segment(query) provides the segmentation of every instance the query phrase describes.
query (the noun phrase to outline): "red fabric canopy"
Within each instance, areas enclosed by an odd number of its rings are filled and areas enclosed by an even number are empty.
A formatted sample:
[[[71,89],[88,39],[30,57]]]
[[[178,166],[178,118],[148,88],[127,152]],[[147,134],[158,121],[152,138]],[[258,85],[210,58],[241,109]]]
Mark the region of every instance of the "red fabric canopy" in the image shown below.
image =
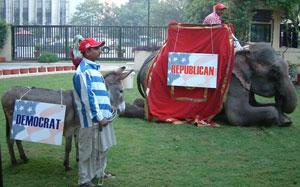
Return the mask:
[[[205,123],[212,123],[212,118],[221,110],[225,95],[226,95],[231,78],[234,60],[234,51],[232,34],[232,30],[229,25],[205,26],[173,23],[169,25],[168,32],[168,36],[167,40],[157,55],[153,60],[150,65],[146,80],[147,92],[146,105],[147,103],[146,114],[148,120],[154,120],[172,122],[186,121],[193,122],[197,122],[201,121]],[[218,64],[217,87],[216,89],[204,88],[194,88],[167,86],[168,56],[168,52],[210,53],[218,54]]]

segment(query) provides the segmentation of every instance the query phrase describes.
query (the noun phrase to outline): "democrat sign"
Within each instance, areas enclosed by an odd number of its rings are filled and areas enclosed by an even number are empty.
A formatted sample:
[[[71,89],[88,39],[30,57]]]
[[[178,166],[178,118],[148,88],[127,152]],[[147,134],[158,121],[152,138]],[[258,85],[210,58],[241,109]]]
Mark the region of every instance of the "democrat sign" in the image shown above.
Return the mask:
[[[218,54],[191,53],[169,52],[168,61],[168,72],[167,85],[172,86],[198,87],[207,88],[216,88],[217,84],[218,60]]]
[[[58,145],[62,145],[62,139],[64,123],[64,118],[66,109],[65,105],[54,104],[38,102],[26,100],[16,100],[14,110],[13,116],[13,120],[10,139],[21,140],[50,144]]]

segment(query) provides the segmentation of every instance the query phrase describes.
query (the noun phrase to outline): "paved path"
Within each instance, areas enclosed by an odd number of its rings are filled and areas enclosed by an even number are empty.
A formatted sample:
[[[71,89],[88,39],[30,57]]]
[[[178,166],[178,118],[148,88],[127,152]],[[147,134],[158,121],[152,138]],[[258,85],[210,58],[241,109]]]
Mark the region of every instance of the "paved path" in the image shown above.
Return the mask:
[[[47,63],[27,62],[10,62],[8,63],[0,63],[0,79],[7,78],[17,77],[28,76],[35,76],[48,74],[67,73],[71,73],[75,71],[73,70],[69,70],[73,65],[72,63],[61,62],[55,63]],[[70,67],[65,70],[56,71],[48,72],[46,69],[46,72],[28,73],[21,74],[21,73],[5,75],[2,73],[6,70],[12,70],[25,69],[34,68],[38,68],[41,67]],[[117,68],[122,66],[126,66],[127,69],[133,69],[133,65],[132,61],[127,63],[100,63],[101,65],[101,70],[104,71],[109,71],[117,69]]]

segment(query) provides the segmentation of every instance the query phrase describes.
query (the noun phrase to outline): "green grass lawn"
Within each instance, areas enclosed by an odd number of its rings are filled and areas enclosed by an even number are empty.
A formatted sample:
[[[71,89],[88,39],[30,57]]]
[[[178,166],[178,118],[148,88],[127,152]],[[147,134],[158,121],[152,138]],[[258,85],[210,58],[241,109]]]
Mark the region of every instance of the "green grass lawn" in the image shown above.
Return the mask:
[[[179,186],[183,187],[188,186],[252,186],[279,186],[300,186],[300,106],[290,115],[294,122],[291,127],[281,128],[274,126],[269,128],[249,127],[245,128],[232,126],[222,123],[220,128],[197,127],[188,124],[180,125],[174,125],[163,123],[151,123],[141,119],[119,118],[114,123],[118,144],[111,149],[109,157],[108,169],[112,172],[117,174],[117,178],[105,182],[105,186],[131,186]],[[35,143],[24,142],[24,147],[29,159],[28,163],[12,167],[9,160],[5,136],[4,116],[1,108],[0,114],[1,130],[0,138],[2,151],[4,182],[4,187],[64,187],[77,185],[77,165],[73,150],[71,158],[73,170],[66,173],[63,166],[64,146],[58,146]],[[57,75],[6,79],[0,80],[0,96],[12,86],[17,85],[41,87],[56,89],[72,89],[72,74],[58,74]],[[129,89],[125,91],[127,101],[131,102],[139,95],[137,89]],[[298,88],[298,96],[300,92]]]

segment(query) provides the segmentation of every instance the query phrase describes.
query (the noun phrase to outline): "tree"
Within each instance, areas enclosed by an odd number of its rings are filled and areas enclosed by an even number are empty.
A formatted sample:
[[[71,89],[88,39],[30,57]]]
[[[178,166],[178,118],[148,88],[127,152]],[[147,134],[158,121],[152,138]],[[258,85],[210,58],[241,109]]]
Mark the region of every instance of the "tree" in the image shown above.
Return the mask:
[[[7,25],[4,21],[0,20],[0,49],[2,49],[4,47],[6,38],[7,30]]]
[[[184,22],[183,11],[186,0],[150,0],[150,25],[155,26],[161,25],[165,26],[171,20],[176,20],[179,22]],[[147,24],[148,8],[148,0],[129,0],[128,3],[121,6],[119,16],[120,25],[144,26],[148,25]]]
[[[103,4],[101,3],[97,0],[85,0],[85,1],[77,6],[74,15],[71,20],[71,23],[77,25],[101,25],[102,23],[104,8]]]
[[[147,1],[149,0],[138,0],[140,1],[133,0],[129,0],[128,3],[125,4],[121,6],[120,11],[118,16],[119,22],[120,25],[135,26],[143,26],[147,25]],[[151,1],[151,3],[152,5],[153,1]],[[153,0],[156,1],[158,0]]]
[[[184,9],[186,2],[186,0],[165,0],[163,1],[159,1],[155,3],[152,3],[151,13],[151,22],[150,20],[151,25],[167,25],[169,21],[174,20],[175,20],[178,22],[184,22],[186,21],[183,15]]]

